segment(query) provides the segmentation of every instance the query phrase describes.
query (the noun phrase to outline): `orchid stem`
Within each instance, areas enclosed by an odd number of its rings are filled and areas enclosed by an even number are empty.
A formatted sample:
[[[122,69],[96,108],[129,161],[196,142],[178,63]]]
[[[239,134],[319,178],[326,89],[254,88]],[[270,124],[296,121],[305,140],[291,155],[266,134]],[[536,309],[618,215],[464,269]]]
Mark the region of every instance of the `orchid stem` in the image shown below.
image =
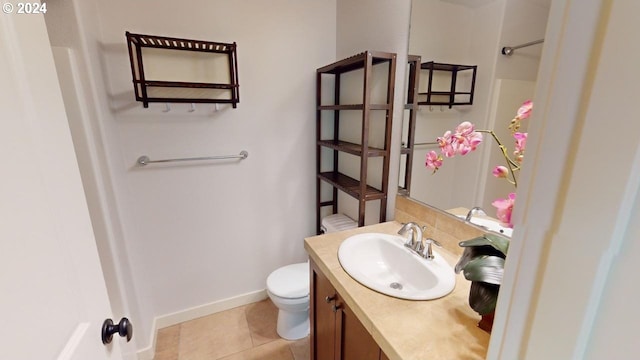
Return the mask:
[[[519,164],[514,161],[509,157],[507,153],[507,149],[501,142],[493,130],[474,130],[481,133],[489,133],[493,138],[496,142],[501,151],[509,170],[512,179],[505,179],[512,184],[517,188],[517,180],[515,175],[515,171],[520,169]]]

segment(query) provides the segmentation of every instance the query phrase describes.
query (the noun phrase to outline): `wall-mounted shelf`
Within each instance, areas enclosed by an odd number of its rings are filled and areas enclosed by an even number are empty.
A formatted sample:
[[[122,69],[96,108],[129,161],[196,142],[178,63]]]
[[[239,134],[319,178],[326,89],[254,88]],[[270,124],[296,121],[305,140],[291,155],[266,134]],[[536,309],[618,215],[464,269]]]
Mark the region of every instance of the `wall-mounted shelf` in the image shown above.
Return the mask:
[[[457,105],[471,105],[473,102],[477,65],[465,65],[438,63],[432,61],[421,64],[420,69],[428,71],[427,82],[427,92],[420,92],[418,105],[444,105],[450,107]],[[438,73],[449,79],[449,89],[434,89],[434,73]],[[469,88],[462,90],[458,89],[458,81],[460,76],[464,76],[468,78]]]
[[[152,102],[197,103],[230,103],[235,109],[239,100],[239,91],[236,43],[225,43],[165,37],[161,36],[136,34],[126,32],[136,101],[142,101],[145,108]]]

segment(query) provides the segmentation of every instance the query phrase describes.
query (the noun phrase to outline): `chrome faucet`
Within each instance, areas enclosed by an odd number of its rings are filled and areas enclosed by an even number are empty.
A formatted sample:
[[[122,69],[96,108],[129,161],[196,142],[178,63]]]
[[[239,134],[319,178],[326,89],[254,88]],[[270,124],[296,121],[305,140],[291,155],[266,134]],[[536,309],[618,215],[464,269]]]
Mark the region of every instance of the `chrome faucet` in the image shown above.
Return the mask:
[[[465,218],[465,221],[469,222],[472,218],[474,214],[480,212],[484,215],[486,215],[486,212],[480,207],[476,206],[469,210]]]
[[[405,235],[408,231],[412,232],[410,236],[405,244],[405,246],[416,252],[420,254],[423,249],[422,239],[423,233],[423,229],[417,223],[413,222],[408,222],[402,226],[402,227],[398,232],[399,235]]]
[[[423,239],[423,233],[426,229],[426,226],[420,227],[416,222],[410,222],[403,225],[397,234],[404,235],[411,230],[411,236],[406,240],[405,247],[409,248],[419,256],[432,261],[434,258],[432,247],[434,244],[439,247],[442,247],[440,243],[431,238]]]

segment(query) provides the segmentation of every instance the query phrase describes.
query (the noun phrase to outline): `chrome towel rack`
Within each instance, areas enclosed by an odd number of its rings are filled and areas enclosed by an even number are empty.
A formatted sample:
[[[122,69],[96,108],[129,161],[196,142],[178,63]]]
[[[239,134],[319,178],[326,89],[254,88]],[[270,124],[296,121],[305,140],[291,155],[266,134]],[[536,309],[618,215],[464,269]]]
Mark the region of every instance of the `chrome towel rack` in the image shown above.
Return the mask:
[[[238,159],[242,160],[248,158],[248,153],[246,150],[242,150],[238,155],[227,155],[215,156],[199,157],[183,158],[179,158],[156,160],[152,160],[146,155],[141,156],[137,159],[137,163],[142,166],[152,163],[161,163],[172,162],[191,161],[213,160],[230,159]]]
[[[539,44],[544,42],[544,39],[540,39],[523,44],[515,46],[510,47],[508,46],[502,48],[501,52],[502,54],[507,56],[511,56],[516,49],[518,49],[534,45]]]

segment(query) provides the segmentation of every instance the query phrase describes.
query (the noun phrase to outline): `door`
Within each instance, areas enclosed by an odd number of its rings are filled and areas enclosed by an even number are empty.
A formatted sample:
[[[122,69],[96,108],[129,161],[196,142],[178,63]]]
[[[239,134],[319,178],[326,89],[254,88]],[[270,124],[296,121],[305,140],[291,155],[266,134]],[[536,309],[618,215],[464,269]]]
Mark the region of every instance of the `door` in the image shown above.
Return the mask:
[[[100,337],[103,320],[112,316],[106,290],[61,96],[43,17],[35,14],[7,14],[7,7],[3,7],[4,13],[0,15],[0,154],[2,166],[0,170],[0,318],[3,324],[0,328],[0,358],[16,360],[48,359],[121,360],[118,336],[109,346],[103,345]]]

